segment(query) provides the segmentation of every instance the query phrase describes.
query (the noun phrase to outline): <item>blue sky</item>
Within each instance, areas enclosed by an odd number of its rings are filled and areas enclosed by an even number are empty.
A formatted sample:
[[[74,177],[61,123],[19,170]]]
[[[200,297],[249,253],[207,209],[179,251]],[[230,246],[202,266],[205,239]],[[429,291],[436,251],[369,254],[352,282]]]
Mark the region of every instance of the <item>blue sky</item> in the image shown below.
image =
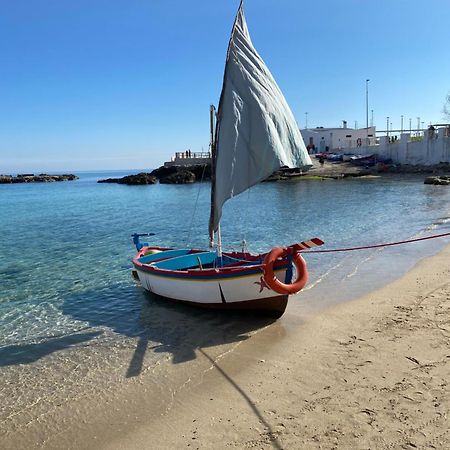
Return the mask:
[[[238,1],[174,0],[76,0],[0,0],[0,172],[151,168],[158,166],[176,151],[207,149],[209,133],[208,110],[210,102],[217,104],[221,86],[226,49]],[[370,78],[370,109],[374,110],[374,124],[384,129],[389,115],[394,127],[400,127],[400,116],[404,114],[406,127],[410,116],[416,124],[418,115],[425,124],[442,121],[442,108],[445,96],[450,89],[450,0],[377,0],[306,1],[294,0],[245,0],[245,11],[253,43],[269,67],[285,95],[300,125],[304,126],[307,111],[309,126],[340,126],[342,119],[365,126],[365,79]]]

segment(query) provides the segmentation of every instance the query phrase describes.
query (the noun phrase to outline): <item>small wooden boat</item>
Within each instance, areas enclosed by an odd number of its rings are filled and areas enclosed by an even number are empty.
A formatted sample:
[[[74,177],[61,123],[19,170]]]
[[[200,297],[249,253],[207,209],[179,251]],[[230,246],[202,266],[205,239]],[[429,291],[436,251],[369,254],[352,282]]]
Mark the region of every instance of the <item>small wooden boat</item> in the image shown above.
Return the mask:
[[[207,308],[249,310],[279,318],[285,310],[289,295],[299,292],[306,285],[308,273],[305,261],[300,254],[302,250],[323,244],[322,240],[316,238],[286,247],[275,247],[270,252],[254,255],[244,252],[223,252],[220,231],[220,221],[223,203],[265,179],[282,166],[307,170],[312,164],[294,117],[283,95],[265,64],[254,48],[249,35],[241,1],[233,27],[228,49],[222,90],[217,114],[214,107],[210,107],[212,171],[211,194],[211,212],[209,226],[210,250],[164,248],[141,243],[139,234],[132,235],[138,252],[132,261],[140,282],[145,289],[167,299]]]

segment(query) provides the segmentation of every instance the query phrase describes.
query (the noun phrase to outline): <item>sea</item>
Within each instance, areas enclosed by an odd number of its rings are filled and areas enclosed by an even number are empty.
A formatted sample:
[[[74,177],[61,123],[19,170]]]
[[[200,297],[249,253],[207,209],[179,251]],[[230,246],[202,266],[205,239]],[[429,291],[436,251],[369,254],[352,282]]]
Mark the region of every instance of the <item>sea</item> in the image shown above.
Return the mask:
[[[171,391],[171,399],[177,389],[195,377],[200,350],[208,349],[211,358],[218,358],[267,327],[276,326],[281,336],[289,332],[289,326],[301,326],[303,318],[334,305],[351,300],[395,280],[423,258],[434,254],[450,242],[446,237],[397,246],[348,252],[305,254],[310,274],[309,284],[300,294],[292,297],[285,315],[275,325],[264,319],[221,314],[163,302],[144,291],[131,276],[131,259],[135,252],[131,237],[132,233],[155,233],[149,243],[169,247],[205,248],[208,242],[207,229],[211,184],[130,186],[96,183],[99,179],[124,176],[132,172],[110,172],[79,172],[79,180],[68,182],[0,185],[0,380],[0,439],[19,441],[24,428],[42,430],[46,416],[57,429],[56,413],[61,407],[101,393],[103,398],[114,395],[116,387],[129,380],[145,377],[153,380],[156,392]],[[423,185],[423,175],[406,175],[336,180],[308,180],[261,183],[225,204],[221,226],[225,250],[240,250],[244,244],[251,252],[266,252],[274,246],[286,245],[316,237],[325,241],[324,249],[336,249],[401,241],[450,231],[450,189],[445,186]],[[40,443],[44,446],[49,437],[43,432]]]

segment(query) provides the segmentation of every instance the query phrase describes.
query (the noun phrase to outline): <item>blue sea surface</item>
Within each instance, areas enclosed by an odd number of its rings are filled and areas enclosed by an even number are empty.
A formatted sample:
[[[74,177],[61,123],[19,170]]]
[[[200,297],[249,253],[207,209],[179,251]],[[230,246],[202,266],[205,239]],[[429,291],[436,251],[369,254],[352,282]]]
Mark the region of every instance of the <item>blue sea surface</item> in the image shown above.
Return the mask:
[[[72,182],[0,185],[0,346],[15,345],[98,327],[107,327],[120,334],[136,336],[143,330],[138,315],[149,301],[130,277],[131,261],[134,251],[130,236],[133,232],[155,232],[152,244],[205,248],[208,242],[209,184],[132,186],[97,183],[97,179],[123,175],[127,173],[87,172],[79,174],[80,179]],[[314,237],[321,237],[329,248],[376,244],[449,231],[450,191],[447,187],[424,185],[421,175],[335,181],[304,180],[299,182],[262,183],[225,204],[222,222],[222,238],[226,249],[240,249],[244,238],[252,252],[261,252],[277,245],[289,244]],[[311,278],[310,287],[298,300],[324,306],[356,296],[364,287],[382,285],[400,271],[409,268],[421,257],[436,251],[447,241],[442,240],[362,252],[307,255]]]

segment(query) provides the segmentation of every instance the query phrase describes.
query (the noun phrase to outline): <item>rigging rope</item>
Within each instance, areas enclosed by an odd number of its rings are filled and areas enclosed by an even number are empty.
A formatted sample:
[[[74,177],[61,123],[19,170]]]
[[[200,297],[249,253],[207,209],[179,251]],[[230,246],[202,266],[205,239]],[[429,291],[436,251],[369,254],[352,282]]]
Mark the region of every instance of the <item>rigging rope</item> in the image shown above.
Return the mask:
[[[375,248],[379,248],[404,244],[409,243],[427,240],[441,237],[445,237],[450,236],[450,232],[446,233],[424,237],[388,243],[380,244],[365,246],[353,247],[337,249],[319,250],[315,250],[303,251],[300,253],[323,253],[342,252],[358,250],[370,249]]]
[[[191,238],[191,234],[193,229],[193,225],[197,209],[199,198],[200,192],[204,179],[205,172],[207,164],[204,164],[201,179],[197,193],[196,199],[190,223],[188,230],[188,235],[186,241],[187,246],[191,245],[190,244]]]

